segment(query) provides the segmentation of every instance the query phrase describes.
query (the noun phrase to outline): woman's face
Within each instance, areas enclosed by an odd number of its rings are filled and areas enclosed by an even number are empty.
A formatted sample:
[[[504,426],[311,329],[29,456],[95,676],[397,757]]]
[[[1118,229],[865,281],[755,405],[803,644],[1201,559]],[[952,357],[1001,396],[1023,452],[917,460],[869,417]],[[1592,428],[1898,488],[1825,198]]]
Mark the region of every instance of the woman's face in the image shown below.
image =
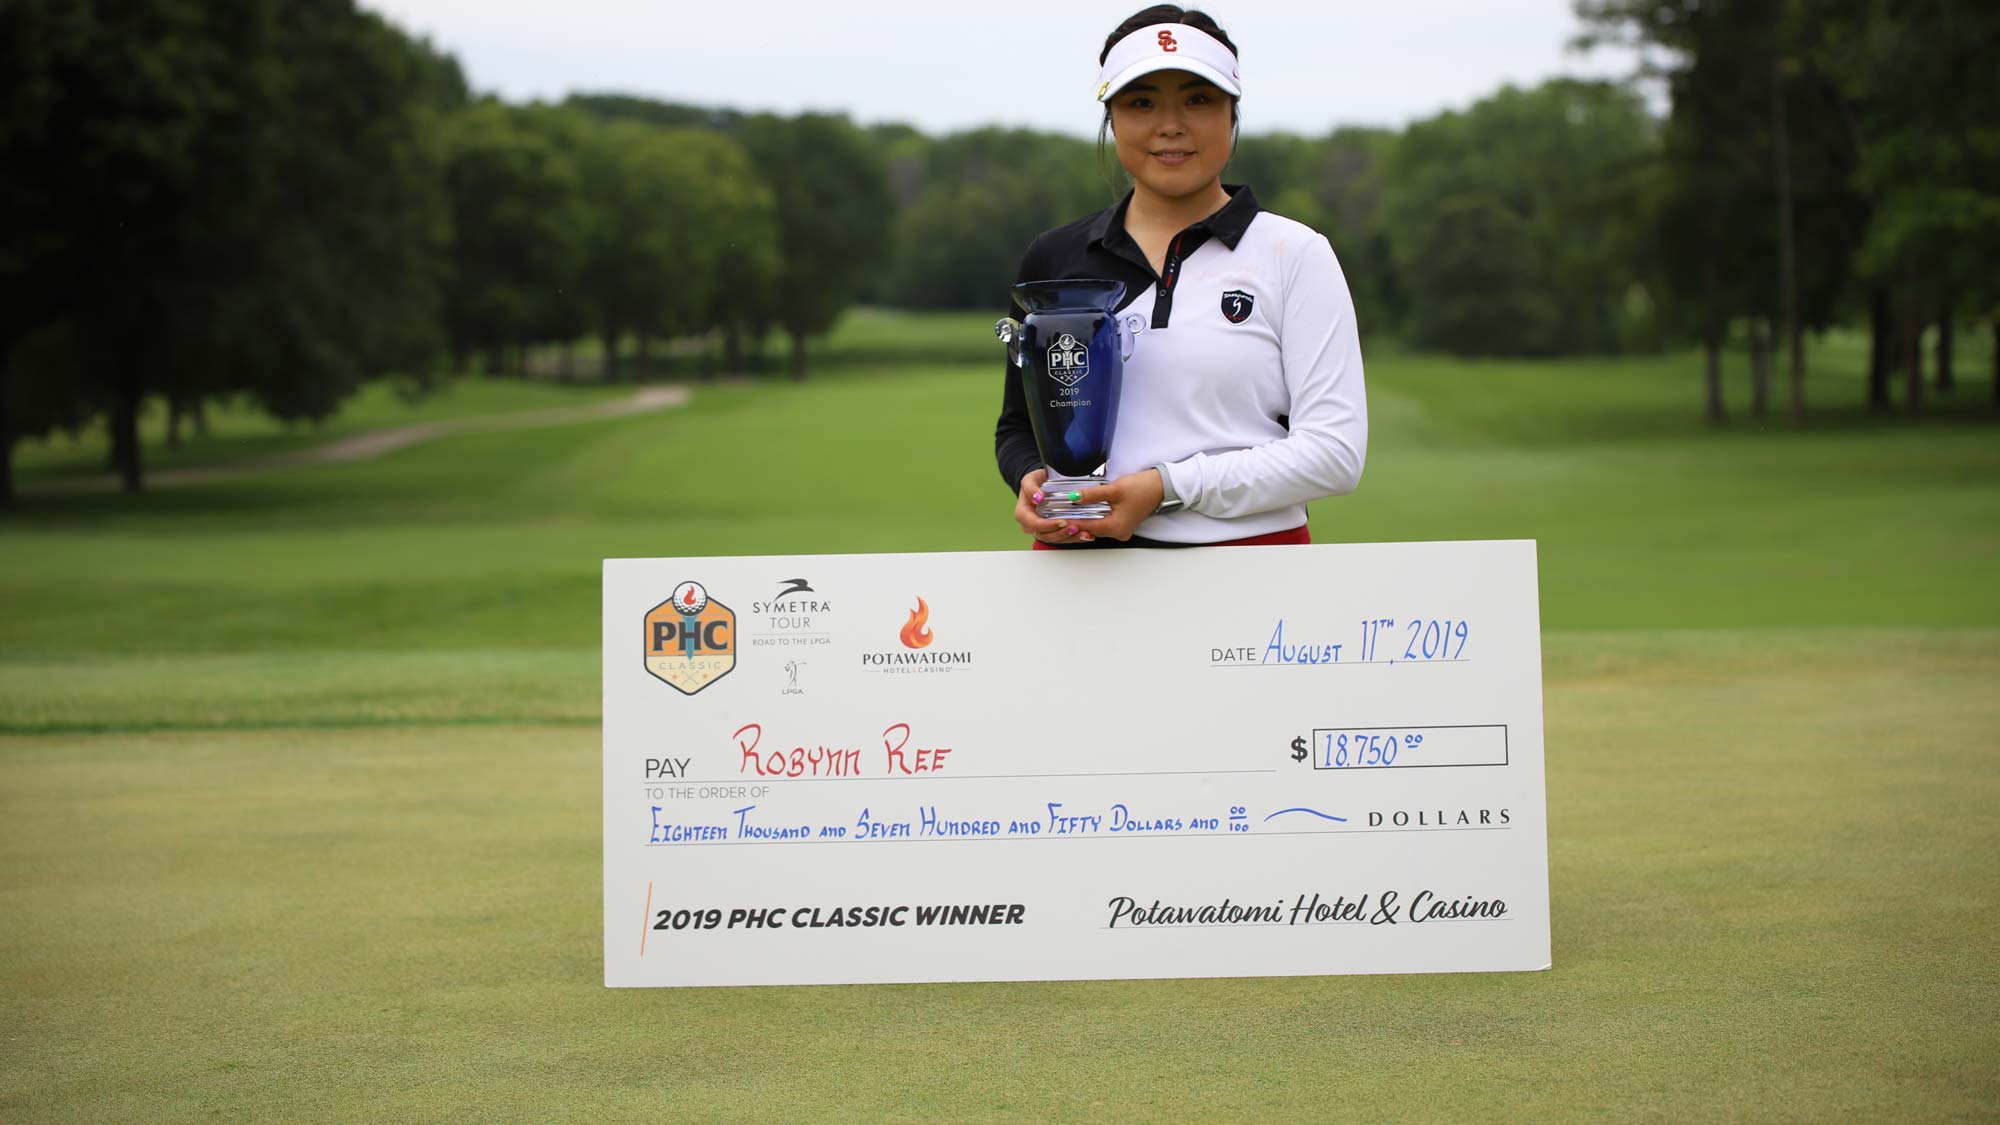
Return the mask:
[[[1166,70],[1147,73],[1115,94],[1110,100],[1112,129],[1120,162],[1139,185],[1166,198],[1180,198],[1204,190],[1218,179],[1231,154],[1231,105],[1229,97],[1208,80],[1186,71]]]

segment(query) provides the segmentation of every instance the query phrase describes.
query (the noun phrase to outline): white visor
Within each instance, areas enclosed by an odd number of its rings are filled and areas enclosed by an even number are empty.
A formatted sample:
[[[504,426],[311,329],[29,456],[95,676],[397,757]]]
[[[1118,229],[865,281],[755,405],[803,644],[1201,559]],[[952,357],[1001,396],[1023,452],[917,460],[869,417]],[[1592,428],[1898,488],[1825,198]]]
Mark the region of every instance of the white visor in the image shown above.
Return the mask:
[[[1104,101],[1143,75],[1159,70],[1180,69],[1205,77],[1231,96],[1242,96],[1237,59],[1218,39],[1195,27],[1178,23],[1149,25],[1127,35],[1111,48],[1101,69],[1097,100]]]

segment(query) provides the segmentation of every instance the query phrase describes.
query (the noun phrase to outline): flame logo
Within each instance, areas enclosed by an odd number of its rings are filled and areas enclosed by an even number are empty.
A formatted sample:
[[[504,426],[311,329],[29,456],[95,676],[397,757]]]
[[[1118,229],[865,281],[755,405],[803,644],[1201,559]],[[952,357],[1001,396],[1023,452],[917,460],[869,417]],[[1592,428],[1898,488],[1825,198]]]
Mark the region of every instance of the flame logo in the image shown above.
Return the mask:
[[[709,594],[699,582],[688,581],[678,585],[674,596],[670,598],[668,604],[684,618],[692,619],[703,612],[709,605]]]
[[[909,620],[900,632],[900,640],[907,648],[920,649],[929,646],[935,637],[926,626],[928,621],[928,607],[920,595],[917,599],[917,609],[910,614]]]

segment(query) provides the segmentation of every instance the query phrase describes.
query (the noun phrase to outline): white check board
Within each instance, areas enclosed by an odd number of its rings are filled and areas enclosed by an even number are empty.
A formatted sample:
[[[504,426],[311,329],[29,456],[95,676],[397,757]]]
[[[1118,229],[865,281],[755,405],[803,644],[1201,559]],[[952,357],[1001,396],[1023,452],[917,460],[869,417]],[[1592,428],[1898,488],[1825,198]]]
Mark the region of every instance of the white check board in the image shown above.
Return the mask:
[[[1155,550],[606,560],[604,574],[604,931],[607,986],[659,986],[1239,976],[1547,969],[1550,949],[1538,603],[1534,543],[1504,541]]]

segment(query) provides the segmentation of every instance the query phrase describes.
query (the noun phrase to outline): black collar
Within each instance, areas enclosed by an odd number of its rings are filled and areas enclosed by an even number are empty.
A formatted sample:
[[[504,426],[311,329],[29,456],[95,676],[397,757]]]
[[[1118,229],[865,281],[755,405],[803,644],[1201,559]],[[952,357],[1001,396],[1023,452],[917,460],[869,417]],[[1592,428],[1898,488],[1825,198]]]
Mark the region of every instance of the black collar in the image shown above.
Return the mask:
[[[1206,218],[1188,226],[1187,230],[1206,230],[1233,251],[1260,208],[1250,188],[1246,185],[1223,184],[1224,190],[1231,196],[1225,206]],[[1102,211],[1091,229],[1091,242],[1100,245],[1114,232],[1124,235],[1123,219],[1134,194],[1130,189],[1115,207]]]

